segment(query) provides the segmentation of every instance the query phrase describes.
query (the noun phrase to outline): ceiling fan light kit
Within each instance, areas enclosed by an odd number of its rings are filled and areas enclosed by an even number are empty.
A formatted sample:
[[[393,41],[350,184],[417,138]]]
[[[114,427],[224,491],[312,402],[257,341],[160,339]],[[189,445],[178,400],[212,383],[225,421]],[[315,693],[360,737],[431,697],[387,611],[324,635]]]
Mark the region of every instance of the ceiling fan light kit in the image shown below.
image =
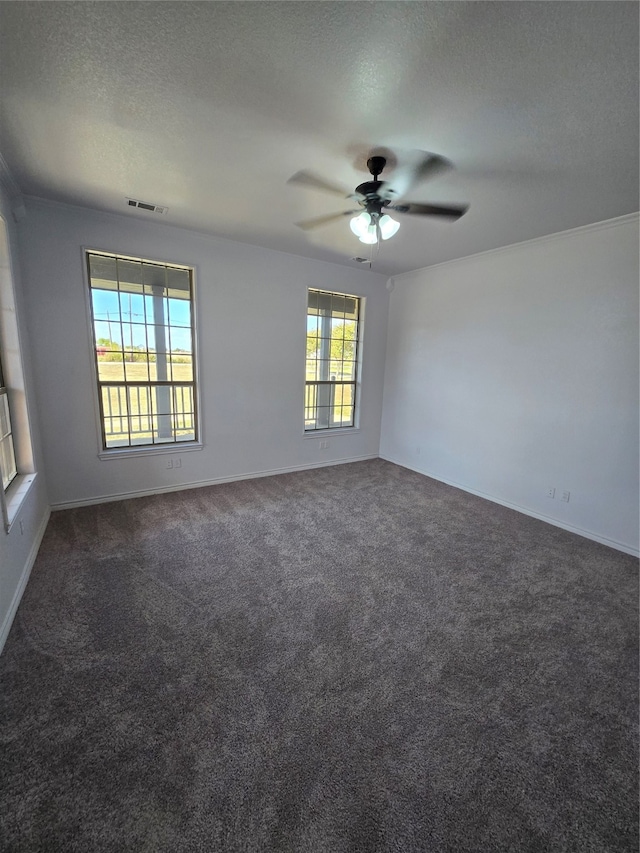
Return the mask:
[[[378,223],[383,241],[386,240],[395,235],[400,227],[400,223],[393,219],[387,214],[383,214],[380,218]]]
[[[340,195],[356,201],[364,209],[343,211],[296,223],[302,230],[309,230],[357,213],[350,221],[350,229],[362,243],[372,245],[391,238],[399,231],[400,223],[388,215],[388,210],[403,214],[443,217],[455,220],[461,217],[468,209],[467,205],[448,206],[425,204],[408,201],[397,204],[413,186],[433,175],[450,168],[451,164],[441,156],[418,151],[420,159],[410,168],[394,172],[395,182],[377,180],[387,161],[385,157],[374,155],[367,160],[367,166],[373,178],[357,186],[353,193],[310,172],[303,171],[295,174],[288,182]]]
[[[373,244],[378,242],[380,238],[386,240],[393,236],[399,229],[400,223],[393,219],[387,214],[370,213],[364,211],[350,220],[350,227],[353,233],[358,236],[361,242],[367,244]]]

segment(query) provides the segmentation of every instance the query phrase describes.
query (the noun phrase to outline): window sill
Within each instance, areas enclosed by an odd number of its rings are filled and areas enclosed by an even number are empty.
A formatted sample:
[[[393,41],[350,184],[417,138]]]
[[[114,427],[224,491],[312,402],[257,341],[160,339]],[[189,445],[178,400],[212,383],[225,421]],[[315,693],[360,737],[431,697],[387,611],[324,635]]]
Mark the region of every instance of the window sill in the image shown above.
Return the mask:
[[[305,431],[303,437],[305,440],[310,439],[317,439],[323,436],[336,436],[357,434],[360,433],[360,428],[356,427],[340,427],[336,428],[332,428],[312,430]]]
[[[4,496],[5,531],[9,533],[26,498],[36,478],[37,474],[32,472],[32,474],[18,475],[9,486]]]
[[[184,443],[161,445],[153,447],[131,447],[115,448],[99,452],[98,456],[100,460],[105,460],[129,458],[134,457],[166,455],[167,454],[177,455],[185,452],[198,451],[204,449],[204,445],[199,442],[184,442]]]

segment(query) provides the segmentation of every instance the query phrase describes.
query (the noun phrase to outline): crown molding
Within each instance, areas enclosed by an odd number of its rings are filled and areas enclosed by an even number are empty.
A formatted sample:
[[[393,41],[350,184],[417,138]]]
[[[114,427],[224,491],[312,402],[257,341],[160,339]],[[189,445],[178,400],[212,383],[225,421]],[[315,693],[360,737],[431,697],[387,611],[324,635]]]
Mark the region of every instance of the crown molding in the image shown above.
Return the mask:
[[[14,219],[17,223],[26,216],[26,210],[21,189],[2,154],[0,152],[0,185],[4,188],[8,195],[12,213]]]
[[[569,236],[604,230],[640,221],[640,212],[633,212],[621,216],[557,232],[508,245],[491,249],[430,265],[414,270],[394,275],[392,279],[394,284],[401,282],[403,278],[407,278],[421,272],[472,261],[485,256],[504,254],[521,249],[526,246],[530,246],[552,242],[563,239]]]
[[[23,196],[19,185],[15,179],[6,161],[0,152],[0,184],[2,184],[9,194],[12,199]]]

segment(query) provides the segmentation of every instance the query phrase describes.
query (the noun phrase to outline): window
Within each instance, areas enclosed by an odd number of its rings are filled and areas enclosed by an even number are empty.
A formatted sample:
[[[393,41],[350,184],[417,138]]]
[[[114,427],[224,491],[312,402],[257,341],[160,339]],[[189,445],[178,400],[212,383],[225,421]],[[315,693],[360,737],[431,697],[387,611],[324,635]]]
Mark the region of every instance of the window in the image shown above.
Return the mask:
[[[6,387],[2,370],[2,364],[0,359],[0,468],[2,479],[3,490],[5,491],[17,475],[17,471],[14,445],[9,408],[8,392]]]
[[[358,297],[310,289],[308,293],[306,357],[305,430],[310,431],[355,426],[357,376],[359,352],[359,323],[360,301]]]
[[[11,262],[12,247],[6,221],[0,215],[0,477],[2,484],[0,491],[0,512],[6,533],[10,532],[12,526],[36,477],[31,439],[25,382]]]
[[[101,425],[104,450],[126,447],[146,447],[197,441],[197,399],[195,379],[193,274],[190,268],[147,261],[91,251],[87,256]]]

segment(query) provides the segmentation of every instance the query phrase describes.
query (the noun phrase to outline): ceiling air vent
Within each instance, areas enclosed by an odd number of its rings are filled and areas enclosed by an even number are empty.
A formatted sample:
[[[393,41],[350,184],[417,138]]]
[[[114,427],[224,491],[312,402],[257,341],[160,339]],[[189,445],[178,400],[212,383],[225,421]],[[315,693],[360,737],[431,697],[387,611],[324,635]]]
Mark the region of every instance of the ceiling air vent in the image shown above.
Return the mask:
[[[168,208],[166,207],[160,206],[146,202],[129,198],[126,199],[129,206],[145,210],[156,213],[163,214],[167,212]]]

